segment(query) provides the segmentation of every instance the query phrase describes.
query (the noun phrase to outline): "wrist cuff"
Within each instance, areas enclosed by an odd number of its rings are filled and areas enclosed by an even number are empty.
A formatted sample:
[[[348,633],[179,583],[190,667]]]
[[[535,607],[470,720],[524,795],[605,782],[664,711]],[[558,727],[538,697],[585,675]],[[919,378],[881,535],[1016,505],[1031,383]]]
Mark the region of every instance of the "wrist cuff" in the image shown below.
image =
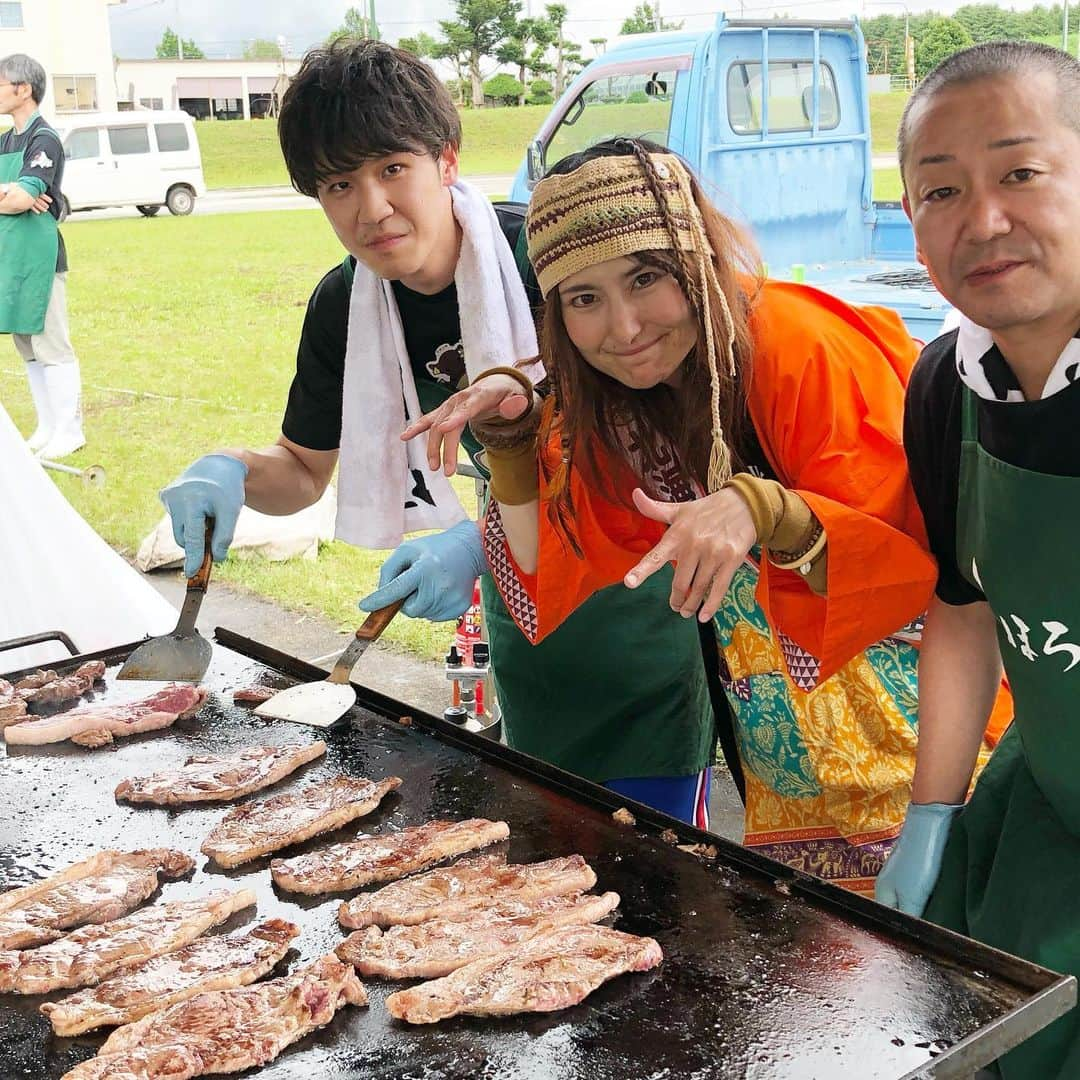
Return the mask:
[[[539,499],[539,465],[537,457],[537,447],[535,432],[529,440],[509,449],[491,448],[487,450],[486,462],[490,475],[489,487],[492,497],[502,505],[511,506],[526,504]]]

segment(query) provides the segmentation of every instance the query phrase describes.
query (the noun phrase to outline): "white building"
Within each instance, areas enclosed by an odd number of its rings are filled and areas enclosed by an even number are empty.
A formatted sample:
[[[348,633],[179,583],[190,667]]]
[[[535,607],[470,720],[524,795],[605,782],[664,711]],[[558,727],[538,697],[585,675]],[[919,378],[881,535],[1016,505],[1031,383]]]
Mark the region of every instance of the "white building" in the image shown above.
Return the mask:
[[[119,101],[132,103],[132,108],[183,109],[198,119],[248,119],[267,115],[273,94],[280,96],[289,80],[299,70],[300,60],[140,59],[116,61],[116,85]]]
[[[125,0],[0,0],[0,56],[25,52],[43,65],[50,79],[42,111],[48,118],[71,111],[108,111],[117,109],[108,7]]]

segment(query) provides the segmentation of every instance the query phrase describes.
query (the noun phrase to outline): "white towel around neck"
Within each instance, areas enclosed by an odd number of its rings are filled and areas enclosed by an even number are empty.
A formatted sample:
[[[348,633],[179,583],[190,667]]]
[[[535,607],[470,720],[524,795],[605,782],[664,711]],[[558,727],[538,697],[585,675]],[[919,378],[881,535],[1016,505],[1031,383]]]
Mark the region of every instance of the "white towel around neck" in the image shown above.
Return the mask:
[[[358,547],[380,549],[398,546],[406,533],[427,529],[445,529],[468,517],[445,475],[426,466],[426,435],[405,444],[399,437],[404,428],[422,414],[392,285],[358,262],[351,292],[344,377],[336,536]],[[492,367],[535,361],[522,369],[537,383],[543,376],[532,313],[512,252],[488,197],[460,180],[450,188],[454,215],[462,229],[461,249],[455,273],[465,367],[470,381]]]

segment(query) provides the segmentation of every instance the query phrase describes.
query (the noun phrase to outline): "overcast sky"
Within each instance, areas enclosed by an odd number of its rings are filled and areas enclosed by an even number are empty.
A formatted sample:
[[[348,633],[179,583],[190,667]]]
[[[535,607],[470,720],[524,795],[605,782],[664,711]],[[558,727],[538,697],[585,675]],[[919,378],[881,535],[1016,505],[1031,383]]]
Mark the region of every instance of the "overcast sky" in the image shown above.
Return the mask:
[[[358,0],[318,0],[308,3],[285,0],[130,0],[110,8],[114,53],[122,58],[151,57],[165,27],[179,28],[185,38],[192,38],[210,56],[240,56],[245,42],[255,38],[275,39],[284,35],[292,54],[298,55],[342,23],[345,10]],[[730,0],[729,15],[765,16],[783,13],[806,17],[829,18],[888,13],[903,14],[903,0],[791,0],[787,3],[751,0]],[[438,33],[437,19],[450,17],[451,0],[376,0],[377,17],[384,40],[393,41],[425,29],[434,35]],[[631,12],[637,0],[563,0],[569,11],[567,35],[583,44],[586,57],[594,55],[588,39],[616,36],[623,18]],[[683,20],[687,28],[706,28],[712,25],[719,9],[713,0],[660,0],[663,17]],[[967,0],[941,0],[935,3],[910,0],[910,11],[951,11]],[[541,14],[545,0],[522,0],[522,9]],[[1034,0],[1019,0],[1011,6],[1023,9],[1033,6]]]

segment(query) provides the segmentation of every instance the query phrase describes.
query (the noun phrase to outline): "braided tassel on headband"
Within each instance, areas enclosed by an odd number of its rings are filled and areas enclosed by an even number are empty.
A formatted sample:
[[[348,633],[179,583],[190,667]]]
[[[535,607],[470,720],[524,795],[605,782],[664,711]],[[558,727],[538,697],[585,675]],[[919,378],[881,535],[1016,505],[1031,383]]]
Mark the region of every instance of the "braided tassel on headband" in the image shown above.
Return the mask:
[[[676,169],[676,178],[686,206],[694,241],[695,266],[701,294],[701,313],[704,324],[711,393],[711,424],[712,444],[707,474],[707,489],[710,494],[718,491],[732,476],[731,456],[720,419],[720,402],[719,359],[714,333],[710,295],[712,285],[719,300],[725,333],[724,351],[728,372],[733,379],[737,374],[734,352],[735,327],[726,296],[716,276],[711,247],[704,229],[704,224],[693,196],[688,173],[679,165]]]

